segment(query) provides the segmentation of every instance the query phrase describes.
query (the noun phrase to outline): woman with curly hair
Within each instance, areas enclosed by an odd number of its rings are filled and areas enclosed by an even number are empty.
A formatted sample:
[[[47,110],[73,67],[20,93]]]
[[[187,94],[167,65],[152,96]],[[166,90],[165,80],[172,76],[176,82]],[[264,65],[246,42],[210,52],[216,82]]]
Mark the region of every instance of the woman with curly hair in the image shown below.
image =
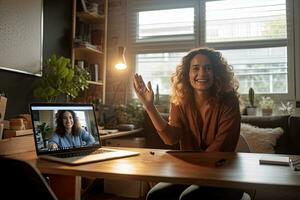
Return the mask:
[[[154,106],[154,95],[150,81],[146,86],[141,76],[135,73],[133,84],[136,94],[142,103],[159,135],[165,144],[173,145],[179,143],[181,150],[196,150],[208,152],[215,151],[221,151],[234,152],[239,138],[241,121],[237,89],[238,85],[233,73],[232,68],[223,57],[221,53],[210,48],[203,47],[191,50],[187,55],[183,57],[181,63],[177,66],[176,71],[172,77],[172,87],[170,113],[168,122],[164,120]],[[212,199],[240,199],[243,193],[239,190],[191,185],[192,186],[167,183],[158,183],[148,192],[147,199],[193,199],[197,197],[202,197]]]
[[[62,149],[85,146],[87,145],[91,145],[95,143],[95,140],[93,136],[80,127],[80,124],[77,117],[75,112],[71,110],[59,110],[56,114],[56,128],[55,132],[52,136],[52,137],[49,141],[48,145],[50,150]]]

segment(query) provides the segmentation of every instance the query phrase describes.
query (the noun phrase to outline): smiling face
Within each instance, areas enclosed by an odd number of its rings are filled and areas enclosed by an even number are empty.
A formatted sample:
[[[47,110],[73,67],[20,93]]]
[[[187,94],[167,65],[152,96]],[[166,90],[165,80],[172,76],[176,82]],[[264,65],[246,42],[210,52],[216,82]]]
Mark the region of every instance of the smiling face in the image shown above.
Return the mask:
[[[208,93],[210,88],[212,87],[214,80],[214,74],[211,62],[210,61],[207,56],[200,54],[196,54],[191,61],[189,71],[189,80],[191,85],[196,93]]]
[[[72,128],[74,124],[74,120],[72,114],[70,112],[66,111],[65,113],[64,111],[63,118],[63,124],[65,128],[67,131],[71,131]]]

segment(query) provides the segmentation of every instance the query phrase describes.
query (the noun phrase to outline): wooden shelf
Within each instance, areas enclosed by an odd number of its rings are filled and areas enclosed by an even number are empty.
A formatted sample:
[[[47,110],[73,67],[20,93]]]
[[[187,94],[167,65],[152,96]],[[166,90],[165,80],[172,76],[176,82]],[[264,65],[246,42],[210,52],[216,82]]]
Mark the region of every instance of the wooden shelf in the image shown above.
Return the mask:
[[[8,138],[21,136],[34,134],[33,133],[33,129],[28,129],[24,130],[4,130],[4,133],[3,138]]]
[[[102,87],[103,83],[103,82],[99,80],[100,81],[88,81],[89,84],[96,85],[101,85]]]
[[[103,52],[93,48],[89,47],[74,47],[74,50],[77,51],[83,51],[99,54],[103,54]]]
[[[103,15],[99,15],[98,13],[86,12],[78,12],[76,15],[80,20],[86,23],[103,23],[105,19],[105,16]]]
[[[104,104],[105,102],[106,68],[107,46],[107,42],[108,4],[108,0],[93,0],[93,2],[101,6],[100,13],[92,12],[82,11],[77,4],[82,2],[81,1],[73,0],[72,31],[72,64],[77,64],[77,62],[82,61],[84,65],[90,72],[92,81],[88,81],[89,86],[87,90],[84,91],[83,97],[86,101],[88,96],[95,99],[101,99]]]

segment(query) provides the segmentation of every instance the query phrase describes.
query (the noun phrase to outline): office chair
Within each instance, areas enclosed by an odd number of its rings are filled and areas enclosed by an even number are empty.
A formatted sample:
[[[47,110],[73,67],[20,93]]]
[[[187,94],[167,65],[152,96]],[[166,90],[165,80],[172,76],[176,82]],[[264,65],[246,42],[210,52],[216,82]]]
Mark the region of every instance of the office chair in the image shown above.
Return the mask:
[[[2,197],[6,197],[9,199],[34,199],[53,200],[57,200],[57,198],[39,171],[35,167],[24,161],[14,159],[5,157],[0,157],[0,162],[1,170],[0,174],[2,185],[0,188],[0,193]]]
[[[247,142],[243,136],[241,135],[240,134],[237,146],[235,152],[239,152],[250,153],[250,148]],[[256,190],[254,189],[250,189],[246,190],[245,188],[244,194],[241,200],[254,200],[255,198]]]

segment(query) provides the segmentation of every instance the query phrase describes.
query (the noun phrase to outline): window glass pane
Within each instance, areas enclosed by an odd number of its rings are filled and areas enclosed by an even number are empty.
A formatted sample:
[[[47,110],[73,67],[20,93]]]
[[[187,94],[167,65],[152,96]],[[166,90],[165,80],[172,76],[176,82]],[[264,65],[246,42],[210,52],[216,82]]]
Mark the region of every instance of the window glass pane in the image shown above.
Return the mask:
[[[78,116],[78,120],[79,122],[81,127],[87,127],[86,119],[84,111],[75,111],[77,118]]]
[[[215,42],[238,41],[260,40],[271,39],[287,39],[286,22],[286,4],[285,0],[223,0],[221,1],[210,1],[206,2],[206,42]]]
[[[179,9],[158,10],[152,11],[143,11],[138,13],[138,33],[137,40],[143,40],[151,38],[156,37],[157,40],[167,40],[171,39],[167,37],[163,38],[164,37],[157,38],[158,36],[181,35],[189,35],[194,34],[194,8],[183,8]]]
[[[154,92],[157,85],[159,86],[159,93],[162,94],[170,94],[170,86],[171,80],[170,80],[172,73],[174,73],[176,69],[176,66],[180,63],[181,59],[185,54],[186,53],[180,53],[176,52],[178,53],[156,53],[142,54],[138,54],[136,58],[136,72],[142,75],[146,84],[150,80],[152,85]]]
[[[233,66],[235,74],[239,81],[240,85],[239,92],[242,93],[247,93],[250,87],[254,88],[256,93],[264,93],[268,94],[277,93],[288,93],[287,68],[287,47],[277,47],[275,48],[262,48],[250,49],[228,50],[223,50],[221,51],[226,59],[227,59],[229,64]]]

